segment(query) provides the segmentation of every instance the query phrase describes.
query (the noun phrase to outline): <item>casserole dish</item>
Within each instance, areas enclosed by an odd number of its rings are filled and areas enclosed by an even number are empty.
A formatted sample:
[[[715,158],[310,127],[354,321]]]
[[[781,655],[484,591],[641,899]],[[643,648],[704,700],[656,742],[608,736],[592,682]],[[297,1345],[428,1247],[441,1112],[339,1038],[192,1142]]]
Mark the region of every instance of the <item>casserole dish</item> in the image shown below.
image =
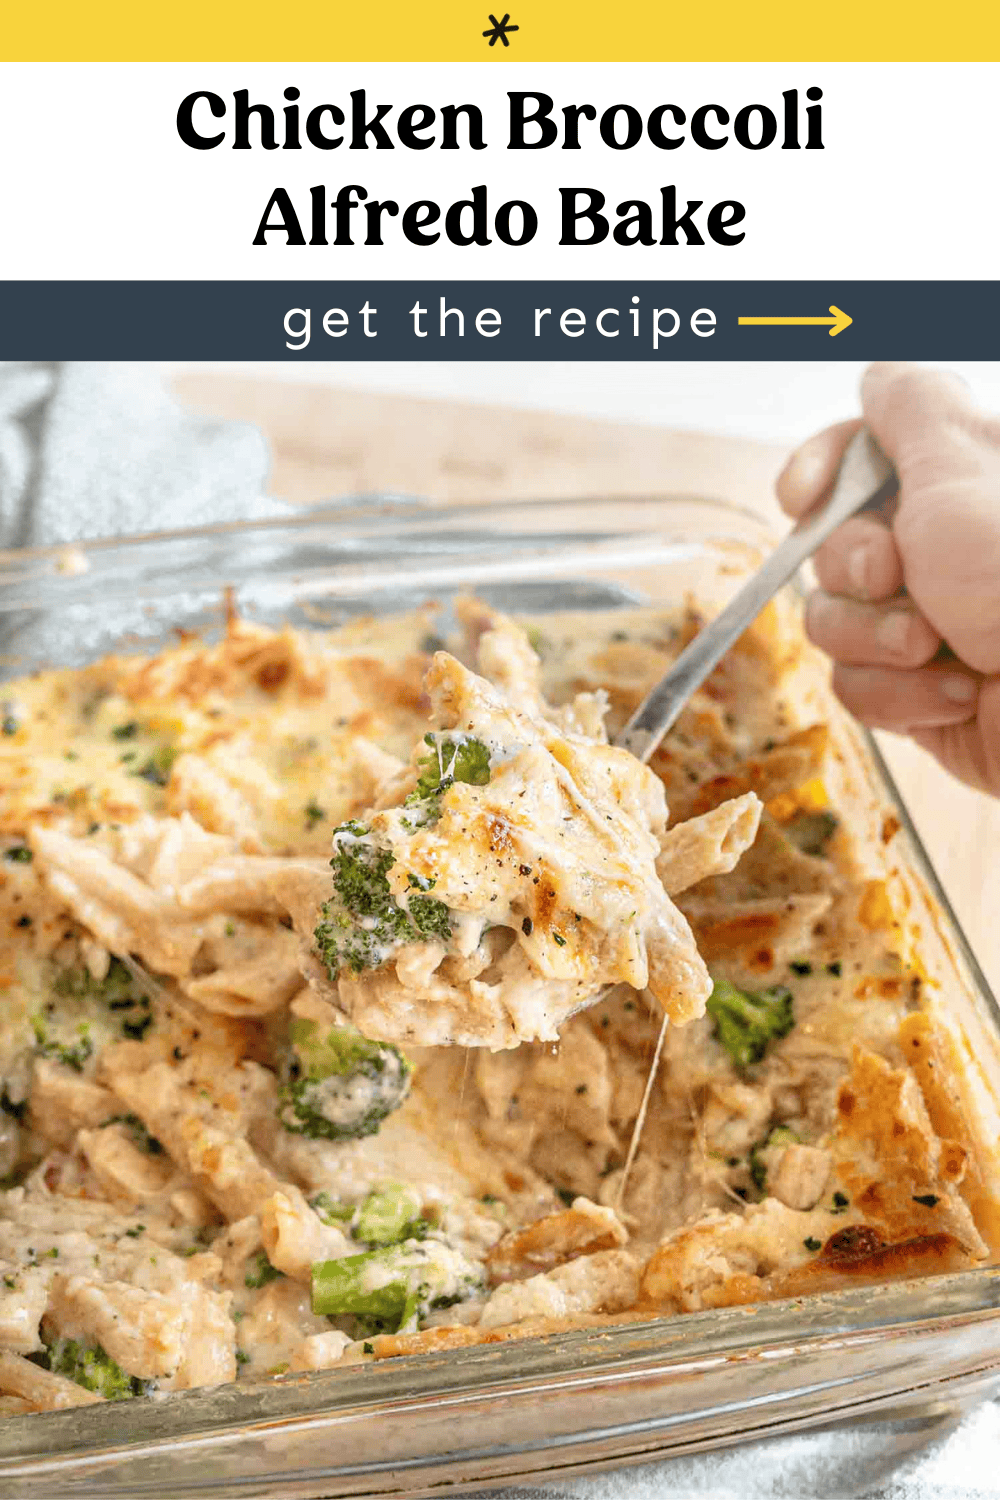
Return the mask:
[[[7,1494],[157,1494],[293,1496],[426,1492],[431,1488],[557,1473],[705,1447],[887,1407],[912,1409],[930,1400],[972,1398],[1000,1368],[1000,1273],[987,1267],[954,1275],[593,1329],[275,1380],[262,1385],[184,1392],[168,1400],[8,1419],[0,1431],[0,1475]],[[178,627],[210,633],[222,624],[221,586],[232,586],[241,614],[259,623],[312,627],[371,612],[391,613],[470,589],[498,607],[534,615],[550,610],[605,610],[693,594],[706,609],[721,603],[769,542],[758,519],[731,507],[690,497],[429,509],[401,498],[324,507],[287,520],[12,554],[0,558],[0,617],[7,678],[48,662],[75,666],[113,648],[156,650]],[[836,798],[875,876],[885,879],[916,943],[951,1047],[961,1110],[983,1144],[997,1140],[1000,1017],[872,743],[837,712],[818,672],[801,689],[821,703],[835,743]],[[995,1213],[991,1161],[985,1160],[987,1221]]]

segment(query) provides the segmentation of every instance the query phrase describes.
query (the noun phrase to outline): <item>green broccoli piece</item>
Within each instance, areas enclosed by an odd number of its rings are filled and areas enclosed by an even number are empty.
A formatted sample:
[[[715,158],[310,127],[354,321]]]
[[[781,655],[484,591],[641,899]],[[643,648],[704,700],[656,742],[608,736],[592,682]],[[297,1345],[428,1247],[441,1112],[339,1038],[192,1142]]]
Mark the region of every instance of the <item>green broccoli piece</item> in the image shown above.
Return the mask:
[[[292,1058],[287,1069],[287,1078],[279,1090],[279,1121],[289,1132],[333,1140],[350,1139],[375,1134],[386,1117],[402,1104],[410,1088],[411,1064],[394,1045],[372,1041],[347,1024],[322,1033],[315,1022],[296,1020],[291,1025]]]
[[[407,910],[411,925],[416,933],[416,940],[426,941],[436,937],[446,943],[451,936],[451,913],[446,904],[425,894],[408,895]],[[410,886],[418,891],[432,888],[434,881],[421,885],[420,877],[410,874],[408,878]]]
[[[331,862],[336,898],[322,905],[320,921],[314,931],[315,946],[333,981],[344,963],[355,973],[380,965],[397,946],[437,938],[446,942],[452,933],[448,906],[426,894],[419,877],[410,876],[410,885],[419,893],[407,897],[405,907],[394,896],[387,877],[396,860],[390,849],[379,849],[370,839],[370,829],[355,820],[334,830],[334,856]]]
[[[106,976],[101,980],[94,979],[85,967],[68,968],[60,972],[56,978],[53,987],[60,996],[79,999],[98,998],[115,1010],[131,998],[130,993],[134,983],[131,973],[119,959],[111,958]]]
[[[384,1247],[361,1254],[312,1265],[312,1311],[321,1316],[351,1315],[361,1320],[360,1333],[395,1332],[407,1326],[414,1327],[431,1308],[448,1306],[477,1294],[483,1287],[481,1267],[439,1242],[409,1243]]]
[[[29,1019],[36,1039],[36,1050],[39,1056],[52,1059],[77,1072],[82,1073],[86,1063],[93,1054],[94,1050],[89,1024],[81,1023],[77,1029],[77,1041],[70,1043],[49,1037],[45,1024],[41,1017],[36,1015]]]
[[[272,1281],[283,1278],[285,1274],[272,1265],[263,1248],[247,1259],[246,1263],[244,1283],[248,1289],[259,1289]]]
[[[839,825],[837,816],[828,810],[815,811],[799,810],[783,827],[784,834],[801,852],[814,857],[824,857],[828,845]]]
[[[89,1346],[72,1339],[57,1339],[47,1349],[49,1369],[73,1381],[87,1390],[97,1393],[108,1400],[123,1400],[146,1394],[154,1387],[154,1382],[128,1375],[99,1345]]]
[[[414,790],[407,798],[404,805],[413,805],[431,798],[440,799],[449,788],[457,782],[480,786],[485,785],[490,781],[490,752],[484,743],[472,738],[441,738],[429,732],[423,739],[433,752],[417,761],[422,771]]]
[[[173,765],[180,751],[174,746],[164,745],[157,748],[142,765],[128,774],[143,779],[160,788],[166,787],[169,782]]]
[[[118,958],[112,958],[106,976],[100,980],[94,979],[83,966],[62,971],[55,980],[53,987],[58,996],[84,1002],[96,1001],[120,1018],[121,1033],[125,1037],[140,1041],[153,1023],[151,1002],[129,970]]]
[[[345,963],[355,974],[380,965],[400,945],[436,939],[446,943],[452,935],[451,913],[447,905],[429,894],[435,883],[410,873],[406,896],[395,897],[387,877],[397,861],[391,849],[379,847],[366,824],[354,819],[334,829],[332,867],[335,898],[324,904],[314,934],[316,950],[334,981]],[[441,797],[458,781],[484,786],[490,779],[489,750],[477,739],[439,737],[430,733],[424,737],[432,752],[420,761],[421,774],[416,787],[403,804],[413,812],[413,820],[403,820],[408,828],[432,822],[439,814]]]
[[[334,856],[330,863],[334,873],[334,887],[345,909],[356,917],[384,918],[394,900],[386,877],[395,862],[392,852],[387,849],[379,850],[369,839],[369,828],[355,819],[338,827],[334,833]]]
[[[304,812],[307,828],[311,829],[325,818],[326,814],[324,808],[320,806],[316,800],[315,796],[312,796],[305,807]]]
[[[364,1332],[397,1332],[407,1319],[410,1291],[409,1286],[411,1267],[397,1257],[396,1247],[314,1264],[312,1271],[312,1310],[320,1316],[352,1315],[364,1320]],[[370,1288],[366,1285],[370,1278],[377,1283]]]
[[[757,993],[741,991],[727,980],[716,980],[707,1003],[707,1010],[715,1022],[715,1035],[737,1068],[746,1068],[762,1059],[770,1043],[788,1034],[794,1026],[792,993],[781,985]]]
[[[373,1246],[387,1246],[414,1239],[423,1240],[432,1226],[432,1221],[421,1216],[421,1198],[412,1187],[390,1182],[380,1189],[373,1190],[362,1202],[353,1221],[352,1234],[358,1240]]]
[[[318,1193],[309,1201],[309,1205],[326,1225],[331,1226],[349,1225],[352,1221],[356,1212],[356,1205],[341,1203],[331,1198],[330,1194],[323,1190]]]

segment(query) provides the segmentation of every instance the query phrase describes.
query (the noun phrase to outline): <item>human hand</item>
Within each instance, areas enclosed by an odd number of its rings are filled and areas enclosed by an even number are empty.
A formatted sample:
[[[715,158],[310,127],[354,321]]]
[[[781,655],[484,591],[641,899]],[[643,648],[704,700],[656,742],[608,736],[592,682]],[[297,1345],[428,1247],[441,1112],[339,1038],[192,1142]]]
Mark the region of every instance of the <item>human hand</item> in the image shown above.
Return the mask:
[[[866,725],[908,734],[958,777],[973,786],[1000,796],[1000,419],[978,410],[959,378],[904,364],[871,365],[862,382],[862,417],[896,467],[900,492],[884,516],[861,515],[848,520],[822,545],[814,560],[820,586],[807,601],[808,636],[834,659],[833,687],[847,708]],[[789,515],[799,518],[829,492],[842,453],[861,421],[847,421],[808,439],[791,458],[777,481],[778,500]]]

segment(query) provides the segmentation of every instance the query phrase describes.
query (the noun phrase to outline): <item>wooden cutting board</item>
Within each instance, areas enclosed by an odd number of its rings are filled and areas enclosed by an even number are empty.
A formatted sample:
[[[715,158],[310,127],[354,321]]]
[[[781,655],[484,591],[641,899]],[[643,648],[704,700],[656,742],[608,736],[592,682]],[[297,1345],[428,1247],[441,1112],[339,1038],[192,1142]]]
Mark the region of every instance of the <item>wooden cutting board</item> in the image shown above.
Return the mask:
[[[215,374],[185,373],[174,380],[183,401],[207,413],[255,422],[267,436],[272,450],[271,493],[301,504],[335,495],[391,490],[445,500],[463,501],[684,492],[718,496],[756,509],[780,523],[772,485],[784,459],[784,450],[746,440],[483,405],[412,398]],[[911,742],[882,735],[883,748],[942,881],[994,990],[1000,993],[1000,924],[995,909],[1000,892],[1000,803],[959,785]]]

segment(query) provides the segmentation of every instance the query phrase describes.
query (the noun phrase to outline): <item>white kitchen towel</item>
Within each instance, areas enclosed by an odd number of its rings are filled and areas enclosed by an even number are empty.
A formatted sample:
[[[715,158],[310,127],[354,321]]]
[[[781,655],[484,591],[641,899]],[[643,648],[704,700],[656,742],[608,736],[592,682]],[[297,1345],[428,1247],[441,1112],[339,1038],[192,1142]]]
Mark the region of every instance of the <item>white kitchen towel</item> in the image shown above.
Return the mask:
[[[85,364],[0,364],[0,547],[39,545],[284,513],[284,505],[266,500],[267,448],[262,437],[252,426],[203,418],[182,410],[170,397],[152,365]],[[1000,1404],[990,1400],[961,1419],[938,1406],[922,1417],[868,1422],[746,1444],[716,1452],[600,1472],[586,1477],[466,1493],[482,1500],[784,1500],[983,1500],[1000,1495]]]
[[[87,539],[183,529],[194,525],[288,515],[288,506],[267,498],[268,448],[263,436],[252,425],[208,418],[183,409],[171,396],[154,364],[82,363],[0,363],[0,549],[72,543]],[[149,624],[140,588],[133,601],[119,589],[103,635],[92,618],[83,627],[73,606],[51,609],[43,596],[0,614],[0,650],[24,670],[53,661],[74,662],[84,649],[112,650],[127,634],[148,634]],[[215,543],[223,567],[238,543],[230,536]]]
[[[0,364],[0,547],[38,545],[278,514],[284,506],[265,500],[268,456],[264,437],[252,426],[203,417],[181,409],[168,393],[154,366],[116,363]]]
[[[994,1500],[1000,1493],[1000,1403],[987,1400],[963,1418],[938,1407],[920,1417],[860,1422],[748,1443],[712,1452],[611,1470],[572,1479],[524,1484],[498,1490],[465,1492],[461,1500]]]

